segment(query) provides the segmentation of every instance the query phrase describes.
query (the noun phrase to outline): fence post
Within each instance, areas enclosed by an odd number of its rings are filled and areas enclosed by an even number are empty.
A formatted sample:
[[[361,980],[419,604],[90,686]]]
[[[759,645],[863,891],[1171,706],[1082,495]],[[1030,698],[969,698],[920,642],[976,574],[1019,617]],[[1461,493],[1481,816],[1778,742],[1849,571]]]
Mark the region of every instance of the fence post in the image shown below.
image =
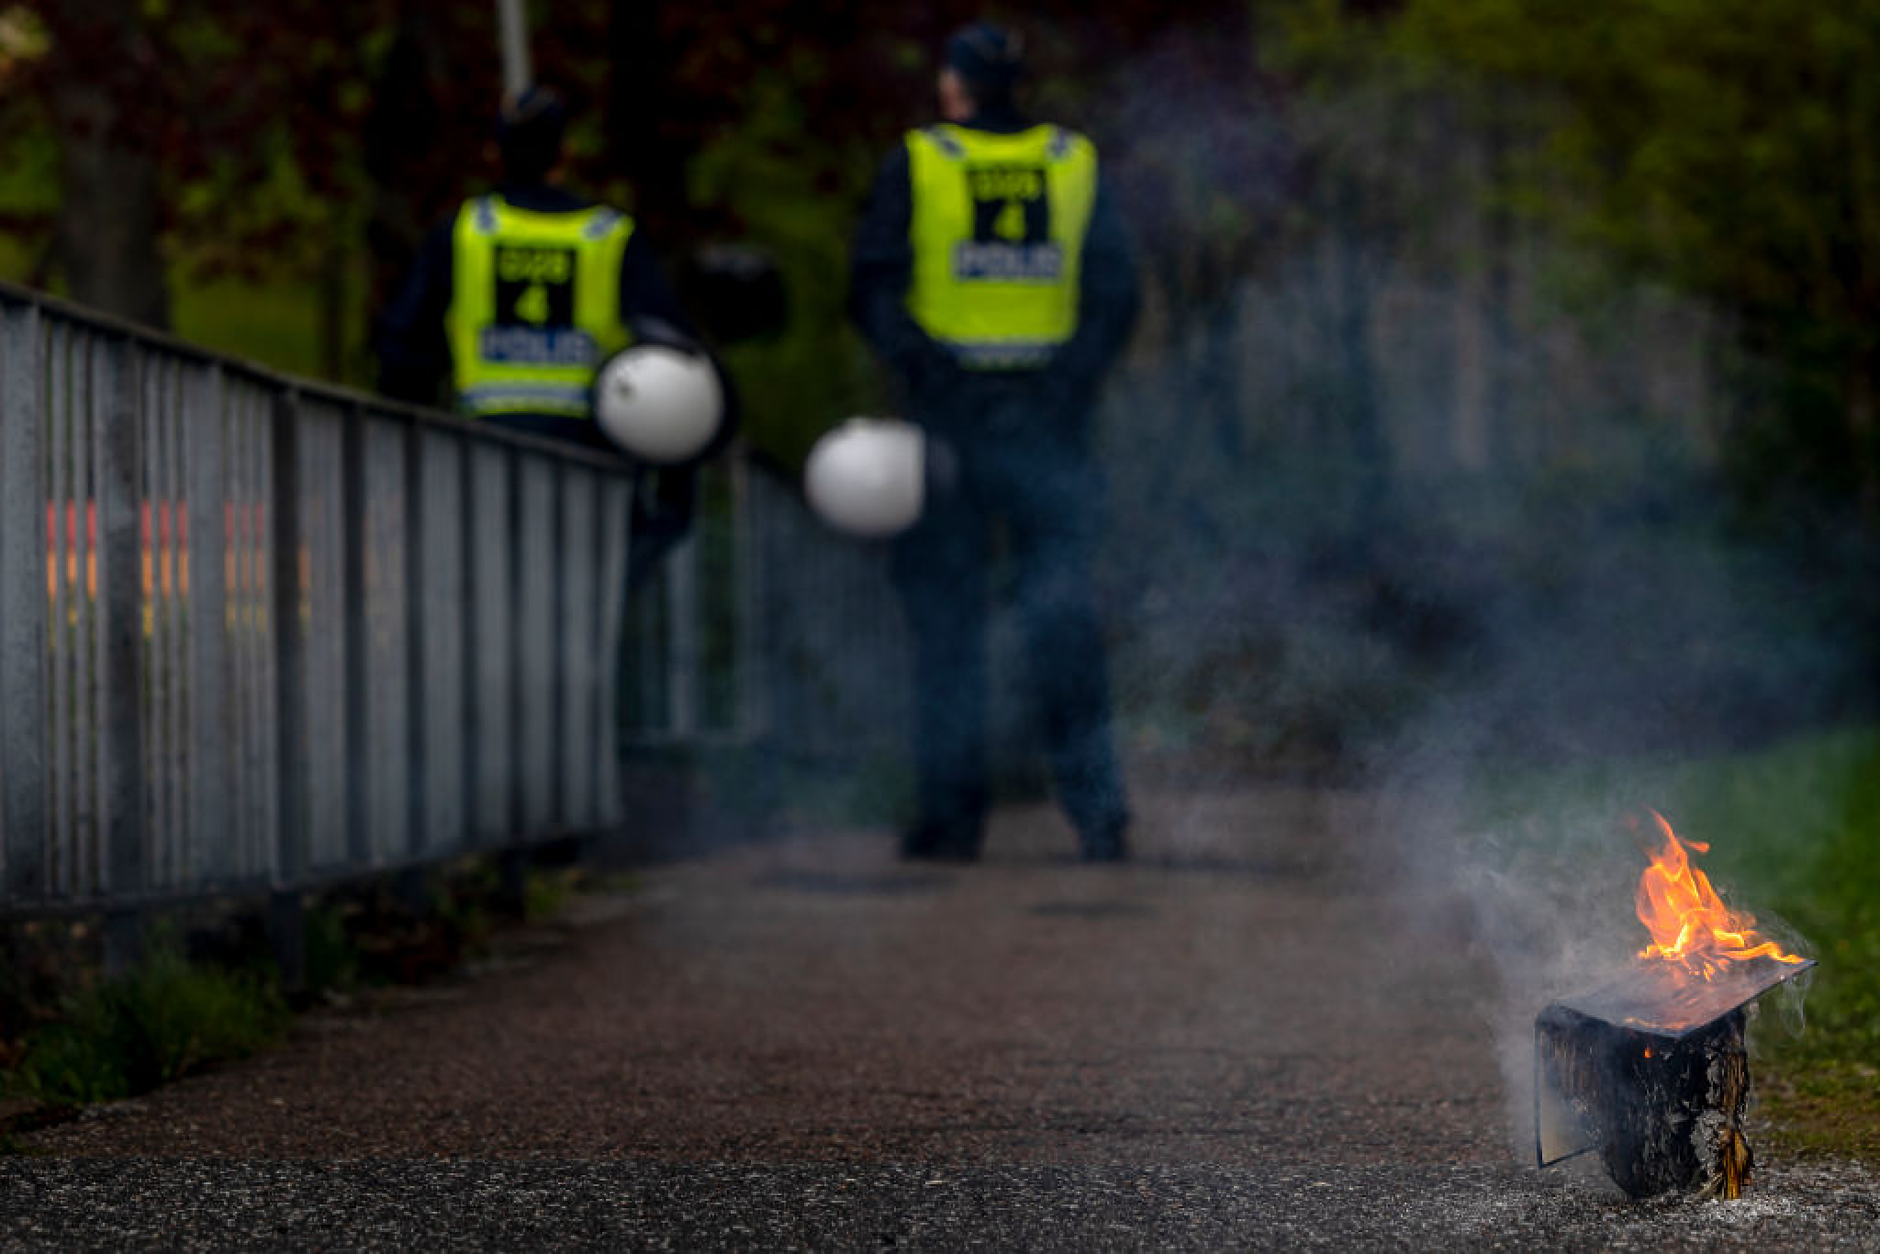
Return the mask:
[[[670,729],[675,741],[686,742],[698,732],[700,720],[700,648],[698,602],[698,569],[702,520],[696,517],[690,530],[672,546],[664,558],[669,611],[666,647],[670,680],[668,714]]]
[[[429,734],[426,682],[425,579],[427,548],[423,458],[424,428],[412,420],[404,427],[404,454],[405,598],[406,602],[407,740],[410,760],[406,852],[414,862],[424,854],[428,843],[431,788],[433,784],[428,749]]]
[[[420,861],[427,839],[430,778],[426,747],[425,656],[423,601],[424,520],[421,425],[413,421],[404,426],[402,439],[403,469],[401,489],[403,497],[404,585],[401,591],[405,605],[406,739],[407,759],[404,855],[409,862],[396,876],[396,895],[403,904],[419,915],[427,912],[427,874]]]
[[[135,962],[141,948],[143,920],[136,905],[124,906],[126,897],[134,901],[147,887],[146,811],[143,704],[145,692],[140,520],[140,424],[137,406],[140,349],[129,338],[115,334],[97,340],[93,362],[95,416],[101,419],[96,470],[96,505],[99,522],[103,724],[98,731],[101,749],[106,882],[111,905],[107,911],[104,937],[106,970],[121,971]]]
[[[731,524],[733,528],[732,561],[735,592],[733,621],[736,634],[735,649],[737,676],[733,690],[734,737],[742,743],[769,731],[768,676],[765,666],[766,652],[758,634],[769,625],[762,619],[761,608],[766,602],[760,580],[765,570],[757,558],[757,539],[765,522],[754,515],[758,507],[748,463],[740,456],[729,463],[733,497]]]
[[[566,742],[565,720],[573,695],[570,689],[570,660],[568,654],[566,624],[569,617],[568,542],[568,463],[559,459],[553,462],[550,521],[552,559],[550,593],[550,674],[549,727],[552,770],[549,814],[552,827],[564,831],[569,825],[568,800],[562,766],[571,747]]]
[[[43,481],[46,407],[41,314],[36,305],[0,306],[0,445],[6,452],[0,459],[0,603],[8,607],[0,616],[0,827],[1,903],[45,896],[46,788],[44,746],[47,649],[47,490]]]
[[[481,678],[482,647],[485,630],[482,613],[483,600],[479,593],[478,550],[471,521],[478,509],[475,444],[466,433],[456,440],[460,461],[460,513],[457,523],[464,540],[460,553],[463,599],[463,665],[461,679],[464,691],[463,732],[460,750],[463,756],[463,813],[466,830],[475,833],[484,771],[483,751],[484,705]]]
[[[345,820],[348,865],[362,869],[372,865],[368,780],[369,675],[366,570],[366,505],[364,417],[357,403],[347,406],[341,424],[341,497],[340,506],[342,565],[341,614],[345,661],[343,722],[346,793]]]
[[[507,599],[509,606],[509,683],[505,694],[508,707],[503,713],[512,729],[509,766],[512,782],[507,840],[497,857],[504,908],[520,914],[526,893],[526,854],[516,842],[526,823],[528,787],[526,783],[527,747],[524,735],[524,662],[527,646],[524,637],[523,459],[518,450],[507,449],[507,499],[505,504],[508,539]]]
[[[286,991],[296,995],[306,987],[305,936],[302,892],[308,859],[305,634],[301,613],[300,553],[303,541],[301,510],[297,395],[285,388],[275,396],[271,425],[272,455],[271,616],[276,634],[278,731],[277,740],[280,793],[275,881],[270,895],[269,932]]]

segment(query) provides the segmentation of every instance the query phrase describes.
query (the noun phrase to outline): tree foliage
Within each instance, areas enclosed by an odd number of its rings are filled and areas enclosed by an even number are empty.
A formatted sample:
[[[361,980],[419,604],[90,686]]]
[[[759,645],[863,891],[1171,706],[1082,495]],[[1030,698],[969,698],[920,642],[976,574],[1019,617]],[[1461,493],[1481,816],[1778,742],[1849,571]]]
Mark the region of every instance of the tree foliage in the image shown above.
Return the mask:
[[[17,173],[0,181],[0,228],[27,247],[26,278],[109,304],[54,241],[87,236],[83,210],[108,198],[46,164],[46,156],[100,143],[151,163],[146,237],[136,244],[187,282],[220,277],[306,287],[323,306],[328,339],[327,371],[360,383],[370,376],[358,342],[367,319],[397,284],[424,229],[495,176],[487,148],[500,87],[494,6],[399,2],[365,7],[289,0],[263,7],[220,0],[21,0],[0,8],[0,152]],[[536,76],[561,88],[572,103],[571,182],[630,208],[676,270],[694,247],[723,239],[754,243],[774,255],[790,281],[793,321],[782,338],[737,350],[766,386],[753,390],[755,427],[776,429],[786,457],[823,425],[881,396],[842,314],[848,234],[879,159],[906,127],[930,120],[936,55],[947,32],[981,12],[961,0],[937,0],[885,17],[859,0],[744,0],[711,6],[571,0],[529,9]],[[992,12],[1030,35],[1040,111],[1096,132],[1172,310],[1210,307],[1247,263],[1256,228],[1245,188],[1259,186],[1249,141],[1259,93],[1250,89],[1248,5],[1214,0],[1169,8],[1135,0],[1095,12],[1066,0],[1046,0],[1021,12]],[[109,108],[105,128],[82,133],[50,102],[75,81],[96,89]],[[118,311],[160,322],[148,301],[121,305]],[[119,217],[130,202],[121,186],[109,198]]]
[[[1410,0],[1393,34],[1398,51],[1428,79],[1458,86],[1479,120],[1513,112],[1525,148],[1509,170],[1522,203],[1573,237],[1595,245],[1631,275],[1663,280],[1712,302],[1734,322],[1739,347],[1760,372],[1761,387],[1739,377],[1741,405],[1725,435],[1759,493],[1792,503],[1797,492],[1858,500],[1870,523],[1880,510],[1880,444],[1876,444],[1876,326],[1880,326],[1880,146],[1880,2],[1825,6],[1765,0],[1664,0],[1650,5],[1517,3],[1512,0]]]

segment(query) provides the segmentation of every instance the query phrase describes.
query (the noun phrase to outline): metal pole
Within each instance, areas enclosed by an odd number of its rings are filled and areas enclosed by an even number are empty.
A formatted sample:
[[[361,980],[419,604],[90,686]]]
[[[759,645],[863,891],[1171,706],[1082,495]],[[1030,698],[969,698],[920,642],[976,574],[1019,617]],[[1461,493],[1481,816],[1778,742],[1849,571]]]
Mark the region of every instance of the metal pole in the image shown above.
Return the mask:
[[[285,988],[291,995],[303,992],[306,980],[306,951],[302,886],[308,866],[306,628],[301,619],[300,555],[303,538],[300,483],[298,399],[292,389],[282,389],[274,397],[271,419],[273,509],[269,574],[274,628],[277,634],[276,706],[278,714],[277,765],[280,787],[275,878],[271,886],[269,930]]]
[[[514,448],[507,451],[507,561],[506,580],[510,631],[508,639],[508,681],[504,695],[508,710],[511,790],[509,797],[509,818],[498,858],[502,900],[505,910],[519,916],[525,908],[527,861],[519,842],[528,824],[528,765],[531,746],[527,742],[528,728],[525,716],[525,660],[529,646],[524,637],[526,623],[524,583],[524,468],[522,455]]]
[[[48,500],[44,456],[48,438],[45,345],[42,316],[37,306],[7,302],[0,310],[0,437],[6,452],[0,459],[0,607],[0,738],[0,904],[32,903],[48,897],[48,818],[46,697],[48,686]]]
[[[511,97],[518,96],[531,84],[532,78],[523,0],[497,0],[497,5],[505,95]]]
[[[434,785],[429,753],[430,731],[427,724],[430,707],[426,665],[426,597],[425,576],[429,556],[426,529],[423,428],[411,422],[404,428],[404,514],[406,634],[407,720],[410,789],[407,802],[407,856],[416,861],[427,851],[430,834],[431,792]]]
[[[404,598],[406,630],[405,668],[406,672],[408,779],[405,813],[406,825],[405,856],[413,865],[399,876],[396,891],[401,901],[421,915],[428,911],[427,874],[419,865],[428,847],[431,779],[427,742],[427,699],[424,621],[425,520],[424,516],[423,431],[416,423],[408,423],[403,432],[404,475],[403,486]]]
[[[369,761],[368,730],[371,718],[368,657],[370,625],[367,618],[365,416],[356,403],[344,412],[341,443],[342,627],[344,646],[344,723],[347,854],[349,865],[362,871],[376,863],[368,774],[384,767]]]
[[[140,895],[149,888],[144,737],[145,674],[142,611],[140,513],[141,424],[138,409],[141,349],[126,336],[100,337],[94,346],[92,396],[98,456],[96,502],[99,538],[99,600],[103,610],[99,644],[100,699],[97,728],[101,752],[104,891],[114,903]],[[130,967],[141,953],[143,918],[134,907],[108,908],[104,930],[106,969],[114,974]]]

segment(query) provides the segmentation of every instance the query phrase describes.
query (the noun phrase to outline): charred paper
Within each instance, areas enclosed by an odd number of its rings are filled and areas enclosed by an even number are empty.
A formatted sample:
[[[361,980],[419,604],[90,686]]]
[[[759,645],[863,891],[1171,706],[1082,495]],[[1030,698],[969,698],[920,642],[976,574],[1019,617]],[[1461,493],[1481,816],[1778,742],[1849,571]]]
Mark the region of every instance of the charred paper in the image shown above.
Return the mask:
[[[1755,960],[1705,976],[1673,963],[1642,963],[1618,981],[1548,1006],[1537,1016],[1535,1107],[1538,1164],[1544,1166],[1596,1149],[1612,1179],[1634,1198],[1690,1187],[1720,1198],[1735,1198],[1748,1186],[1753,1159],[1743,1127],[1751,1087],[1745,1039],[1748,1006],[1758,997],[1815,964]]]

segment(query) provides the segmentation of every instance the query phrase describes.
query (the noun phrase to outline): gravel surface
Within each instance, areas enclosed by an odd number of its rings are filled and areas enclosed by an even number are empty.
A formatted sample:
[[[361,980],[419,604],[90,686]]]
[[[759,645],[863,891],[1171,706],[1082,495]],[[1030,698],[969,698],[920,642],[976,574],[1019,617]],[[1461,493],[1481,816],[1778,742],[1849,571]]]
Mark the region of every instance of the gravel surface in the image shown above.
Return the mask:
[[[902,866],[883,832],[789,836],[651,870],[632,892],[580,899],[564,923],[510,933],[489,960],[451,980],[308,1014],[283,1049],[17,1139],[25,1153],[0,1159],[0,1249],[537,1247],[730,1248],[1357,1248],[1880,1249],[1880,1180],[1859,1164],[1762,1156],[1751,1192],[1736,1204],[1677,1197],[1632,1204],[1584,1159],[1540,1172],[1520,1160],[1524,1135],[1497,1063],[1495,978],[1441,887],[1394,885],[1365,832],[1376,829],[1365,798],[1328,792],[1272,791],[1147,801],[1135,864],[1092,868],[1071,862],[1069,832],[1043,807],[1002,812],[976,867]]]

